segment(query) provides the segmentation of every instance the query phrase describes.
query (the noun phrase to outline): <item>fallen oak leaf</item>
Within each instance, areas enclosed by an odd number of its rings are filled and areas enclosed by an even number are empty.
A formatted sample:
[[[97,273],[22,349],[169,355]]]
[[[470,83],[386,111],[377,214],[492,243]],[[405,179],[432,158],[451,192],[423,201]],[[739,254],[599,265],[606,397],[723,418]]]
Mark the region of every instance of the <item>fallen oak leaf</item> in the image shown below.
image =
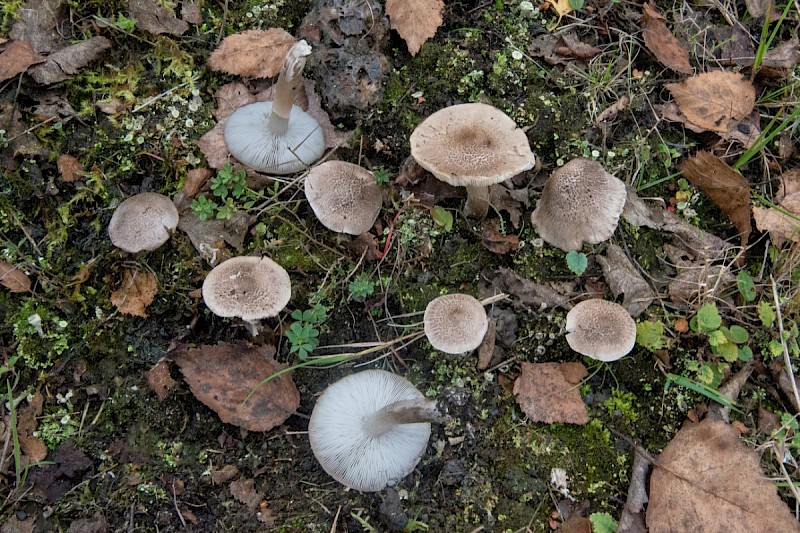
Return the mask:
[[[445,3],[441,0],[386,0],[386,12],[390,19],[392,29],[396,31],[406,43],[409,51],[412,56],[418,53],[423,43],[434,36],[436,32],[443,22],[442,15]]]
[[[683,162],[680,168],[681,172],[688,181],[707,195],[728,217],[739,232],[742,247],[746,248],[750,234],[752,230],[750,220],[750,186],[746,179],[717,157],[705,151],[700,151]]]
[[[293,36],[281,28],[271,28],[267,30],[250,30],[228,36],[220,44],[212,53],[208,60],[208,64],[211,69],[245,77],[256,78],[268,78],[276,76],[279,72],[289,49],[298,41]]]
[[[674,71],[690,75],[693,71],[690,63],[688,52],[668,28],[664,17],[658,11],[655,5],[651,2],[643,5],[642,11],[643,19],[643,35],[646,47],[654,54],[660,63]]]

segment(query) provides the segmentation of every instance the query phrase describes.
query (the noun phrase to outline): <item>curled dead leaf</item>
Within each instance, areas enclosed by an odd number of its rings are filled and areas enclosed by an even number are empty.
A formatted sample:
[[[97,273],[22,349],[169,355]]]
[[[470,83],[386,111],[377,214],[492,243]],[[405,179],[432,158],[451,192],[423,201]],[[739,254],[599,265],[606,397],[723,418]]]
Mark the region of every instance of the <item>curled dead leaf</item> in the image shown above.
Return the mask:
[[[499,230],[499,219],[493,219],[484,224],[482,236],[482,243],[484,247],[492,253],[501,254],[505,254],[519,249],[519,237],[515,235],[502,235]]]
[[[664,17],[658,11],[655,4],[651,2],[643,5],[643,35],[646,47],[654,54],[660,63],[674,71],[686,74],[691,74],[693,70],[690,63],[688,52],[667,27]]]

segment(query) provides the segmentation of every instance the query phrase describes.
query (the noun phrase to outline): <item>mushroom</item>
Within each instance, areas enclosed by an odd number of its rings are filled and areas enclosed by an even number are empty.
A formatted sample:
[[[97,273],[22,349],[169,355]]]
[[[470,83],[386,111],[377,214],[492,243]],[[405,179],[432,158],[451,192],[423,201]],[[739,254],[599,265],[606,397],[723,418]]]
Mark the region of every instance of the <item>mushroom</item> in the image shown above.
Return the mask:
[[[486,312],[481,302],[468,294],[455,294],[444,295],[434,299],[427,306],[424,313],[424,331],[430,343],[435,349],[452,354],[458,354],[472,351],[480,345],[488,329],[488,320]]]
[[[109,237],[115,246],[127,252],[132,253],[155,250],[165,243],[178,225],[179,217],[178,212],[173,202],[165,196],[158,193],[144,192],[132,196],[121,202],[112,215],[108,228]]]
[[[484,218],[488,212],[489,202],[489,186],[503,181],[533,167],[535,159],[525,134],[510,117],[495,107],[480,103],[468,103],[443,108],[426,118],[413,132],[410,138],[412,156],[419,164],[440,180],[455,186],[465,186],[467,190],[466,215],[475,218]]]
[[[618,220],[626,201],[626,189],[624,183],[619,179],[605,171],[600,163],[586,158],[578,158],[572,160],[553,172],[545,184],[542,194],[531,217],[532,223],[536,226],[541,238],[550,244],[566,251],[579,251],[584,241],[594,245],[609,239],[616,229]]]
[[[371,172],[357,165],[341,161],[329,161],[312,168],[305,179],[305,194],[313,211],[321,223],[332,231],[354,235],[359,235],[369,230],[375,222],[382,204],[382,195],[374,176]]]
[[[567,332],[566,339],[570,347],[575,351],[596,360],[607,362],[618,360],[627,354],[633,349],[636,338],[636,323],[624,307],[614,302],[600,299],[590,299],[581,302],[574,306],[567,314],[565,327]]]
[[[322,130],[316,120],[293,103],[295,92],[301,80],[301,74],[307,57],[311,52],[311,46],[301,39],[289,50],[274,88],[274,96],[272,102],[259,102],[243,106],[235,110],[227,119],[224,129],[225,142],[231,154],[242,163],[260,172],[279,174],[291,174],[310,165],[323,155],[325,144]]]
[[[311,415],[308,430],[312,451],[324,470],[343,485],[365,492],[374,492],[395,484],[412,471],[426,450],[431,430],[431,423],[440,420],[434,400],[428,400],[405,378],[386,371],[373,369],[350,375],[329,386],[317,401]]]
[[[216,315],[222,317],[242,317],[253,337],[258,334],[259,320],[277,315],[287,304],[291,296],[291,281],[285,269],[267,257],[241,256],[226,260],[213,268],[204,281],[202,288],[203,299],[210,310]]]

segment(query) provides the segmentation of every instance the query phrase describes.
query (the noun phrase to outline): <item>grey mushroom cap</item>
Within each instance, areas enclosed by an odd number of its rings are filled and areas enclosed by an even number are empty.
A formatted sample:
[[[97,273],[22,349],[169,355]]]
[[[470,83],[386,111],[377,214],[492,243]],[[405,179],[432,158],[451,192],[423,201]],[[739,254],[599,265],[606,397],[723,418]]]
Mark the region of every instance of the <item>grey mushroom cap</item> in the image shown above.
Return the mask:
[[[626,355],[633,349],[636,339],[636,323],[624,307],[614,302],[600,299],[591,299],[580,302],[569,311],[566,318],[566,339],[571,348],[578,353],[600,361],[608,362],[617,360]]]
[[[447,353],[458,354],[472,351],[480,345],[488,329],[488,317],[482,304],[472,296],[465,294],[447,294],[432,300],[427,306],[424,313],[424,331],[431,345],[436,349]]]
[[[239,317],[246,321],[254,321],[277,315],[289,302],[291,295],[291,281],[285,269],[267,257],[242,256],[229,259],[213,268],[204,281],[202,288],[203,299],[210,310],[216,315],[222,317]]]
[[[142,251],[151,251],[157,249],[167,241],[178,225],[179,217],[178,212],[173,202],[166,196],[151,192],[147,192],[134,195],[121,202],[113,214],[108,227],[108,233],[113,245],[129,253],[136,253]]]
[[[424,396],[408,381],[402,377],[382,370],[368,370],[347,376],[328,387],[317,401],[312,413],[308,429],[310,442],[313,453],[325,471],[342,484],[360,491],[373,492],[395,484],[412,472],[426,450],[432,427],[428,422],[390,424],[376,433],[373,423],[375,416],[393,404],[426,403]]]
[[[589,159],[580,158],[572,160],[553,172],[545,184],[542,194],[531,217],[531,221],[536,227],[542,239],[554,246],[566,251],[579,251],[583,243],[596,244],[609,239],[615,231],[627,197],[625,186],[621,180],[605,171],[601,164]]]
[[[527,137],[511,118],[495,107],[480,102],[456,105],[440,109],[425,119],[412,133],[410,140],[412,156],[419,164],[439,179],[455,186],[486,186],[504,181],[534,166],[535,158],[530,148]]]
[[[315,119],[297,106],[292,106],[286,132],[280,135],[274,133],[268,128],[273,102],[258,102],[240,107],[229,116],[224,127],[224,138],[230,153],[243,164],[260,172],[276,174],[291,174],[307,168],[323,155],[325,147],[323,132]]]
[[[321,223],[332,231],[354,235],[359,235],[369,230],[375,222],[382,205],[382,196],[380,188],[371,172],[355,164],[339,161],[329,161],[312,168],[305,179],[305,194],[313,211]]]

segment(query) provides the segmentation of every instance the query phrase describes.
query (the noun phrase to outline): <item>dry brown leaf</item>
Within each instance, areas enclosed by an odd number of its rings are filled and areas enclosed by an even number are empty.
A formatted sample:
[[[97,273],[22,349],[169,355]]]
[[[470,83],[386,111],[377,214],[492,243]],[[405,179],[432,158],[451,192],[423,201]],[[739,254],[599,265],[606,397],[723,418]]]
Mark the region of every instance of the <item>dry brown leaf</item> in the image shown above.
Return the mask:
[[[298,40],[281,28],[271,28],[267,30],[251,30],[231,35],[225,38],[210,56],[208,62],[209,67],[215,70],[250,78],[269,78],[278,74],[288,51]]]
[[[418,53],[423,43],[434,36],[437,30],[442,24],[442,14],[445,3],[441,0],[386,0],[386,12],[390,19],[392,29],[396,30],[406,43],[409,51],[412,56]]]
[[[0,285],[7,288],[10,292],[14,293],[29,292],[31,288],[31,280],[25,273],[4,260],[0,260]]]
[[[545,305],[549,307],[560,307],[566,309],[572,308],[570,301],[576,294],[571,288],[543,285],[522,277],[512,269],[503,267],[485,277],[489,282],[490,288],[484,292],[487,296],[500,293],[509,293],[515,301],[524,306],[538,306]]]
[[[515,235],[502,235],[499,230],[499,219],[493,219],[485,222],[482,234],[482,243],[484,247],[491,252],[497,254],[505,254],[519,249],[519,237]]]
[[[245,479],[243,480],[232,481],[229,486],[232,496],[238,501],[246,506],[249,510],[255,510],[259,505],[262,499],[262,495],[254,489],[254,479]]]
[[[605,256],[598,256],[596,260],[600,263],[605,278],[615,297],[624,294],[623,307],[634,317],[639,315],[651,304],[655,297],[654,291],[647,283],[623,250],[617,244],[610,244]]]
[[[198,25],[203,23],[203,19],[201,7],[202,0],[195,2],[184,1],[181,5],[181,18],[191,24],[196,24]]]
[[[213,172],[209,169],[205,168],[196,168],[188,170],[183,189],[174,197],[174,202],[179,211],[188,206],[190,201],[194,198],[206,182],[213,176]]]
[[[594,57],[600,53],[600,49],[580,41],[575,32],[571,31],[559,36],[552,51],[561,56],[586,60]]]
[[[765,231],[769,233],[771,242],[777,247],[781,247],[786,241],[800,242],[800,208],[800,193],[795,193],[786,197],[779,203],[780,207],[795,215],[792,217],[774,208],[766,208],[753,206],[752,210],[757,229],[761,231]]]
[[[111,40],[101,36],[96,36],[87,40],[66,47],[48,56],[45,62],[30,69],[29,73],[36,82],[42,84],[51,84],[68,79],[101,55],[105,50],[111,47]]]
[[[248,228],[256,217],[242,211],[237,211],[233,213],[230,219],[226,220],[211,219],[202,221],[192,209],[186,209],[180,213],[178,228],[187,234],[195,248],[209,264],[214,265],[230,257],[230,253],[225,246],[225,242],[239,251],[242,249]]]
[[[24,515],[24,521],[17,518],[16,514],[11,514],[0,528],[0,533],[33,533],[36,523],[36,516]]]
[[[66,4],[63,0],[28,0],[22,9],[16,9],[15,21],[9,34],[10,39],[30,41],[37,53],[42,54],[50,53],[63,47],[65,39],[62,35],[63,28],[69,24],[68,15],[69,11]]]
[[[211,480],[214,485],[220,485],[229,481],[238,475],[239,472],[237,467],[231,463],[218,468],[212,468],[211,473]]]
[[[643,35],[646,47],[655,55],[659,62],[668,68],[680,73],[689,74],[693,72],[687,51],[677,38],[671,32],[667,26],[664,18],[658,11],[653,2],[643,5]]]
[[[755,87],[739,74],[726,71],[712,71],[691,77],[679,83],[666,84],[676,103],[689,122],[704,130],[727,134],[732,123],[745,119],[753,110],[755,102]]]
[[[79,160],[74,156],[67,154],[63,154],[58,157],[57,163],[57,167],[63,181],[69,183],[76,182],[79,178],[78,173],[82,172],[83,168]]]
[[[267,431],[284,422],[299,407],[300,395],[290,376],[286,373],[263,384],[263,380],[286,367],[274,360],[275,349],[271,346],[249,346],[245,343],[220,343],[216,345],[203,345],[198,348],[180,350],[173,353],[172,358],[180,367],[187,382],[196,398],[217,413],[222,421],[253,431]]]
[[[489,191],[489,203],[498,211],[506,211],[512,224],[515,229],[519,229],[523,211],[530,206],[529,192],[527,187],[518,189],[513,189],[508,187],[502,183],[490,186]]]
[[[750,215],[750,186],[746,179],[717,157],[705,151],[700,151],[695,155],[686,159],[681,166],[681,172],[689,182],[706,194],[727,215],[739,232],[742,247],[746,248],[751,230]]]
[[[158,290],[158,282],[156,276],[151,272],[132,269],[125,269],[123,275],[123,280],[120,288],[113,292],[110,298],[111,302],[121,313],[145,318],[147,317],[146,308],[153,300]]]
[[[189,29],[189,24],[185,21],[180,19],[175,16],[174,10],[167,7],[163,3],[156,0],[129,0],[130,17],[136,20],[136,25],[138,29],[142,29],[148,32],[156,35],[160,34],[181,35]]]
[[[48,451],[47,446],[43,440],[33,436],[38,426],[38,417],[43,413],[43,398],[40,393],[36,393],[29,402],[18,409],[17,431],[24,464],[34,464],[42,461],[46,458]]]
[[[159,400],[159,401],[163,401],[166,397],[169,391],[177,382],[171,377],[168,364],[163,359],[146,372],[146,377],[148,384],[155,393]]]
[[[785,503],[778,496],[775,486],[764,474],[760,467],[758,454],[749,448],[740,440],[738,431],[724,422],[707,419],[697,424],[687,424],[676,435],[655,462],[650,482],[650,497],[646,520],[651,533],[664,533],[677,531],[702,531],[708,533],[799,532],[800,526]]]
[[[576,385],[589,374],[582,363],[535,363],[522,362],[521,374],[515,382],[513,391],[517,401],[528,417],[535,422],[586,424],[589,420],[588,413]]]
[[[25,71],[32,65],[44,61],[45,58],[36,53],[29,41],[12,41],[0,54],[0,82],[7,80]]]

